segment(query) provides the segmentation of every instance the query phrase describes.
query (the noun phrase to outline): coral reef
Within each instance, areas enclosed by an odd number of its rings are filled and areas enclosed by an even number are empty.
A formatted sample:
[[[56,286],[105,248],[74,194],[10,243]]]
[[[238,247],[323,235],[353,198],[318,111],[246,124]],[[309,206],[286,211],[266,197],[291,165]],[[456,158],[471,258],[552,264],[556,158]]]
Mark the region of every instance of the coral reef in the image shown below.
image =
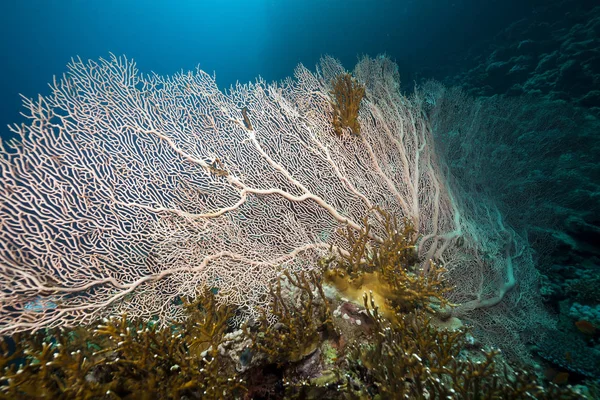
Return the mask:
[[[373,212],[369,234],[374,250],[367,269],[358,273],[354,297],[360,300],[365,289],[390,298],[388,302],[376,300],[385,315],[414,308],[443,307],[444,298],[429,302],[442,275],[452,289],[454,303],[473,302],[460,310],[484,324],[493,321],[512,330],[495,335],[509,348],[525,343],[520,333],[539,326],[541,311],[531,306],[537,295],[527,237],[516,235],[493,203],[450,188],[433,141],[431,125],[418,98],[401,94],[398,66],[387,57],[362,58],[350,75],[337,60],[325,56],[314,71],[298,66],[294,77],[273,85],[260,80],[222,92],[212,76],[200,70],[167,76],[140,74],[134,62],[114,55],[108,60],[92,61],[72,60],[67,73],[53,83],[49,95],[23,101],[28,123],[10,127],[19,139],[0,147],[0,226],[0,334],[93,323],[104,317],[125,314],[134,321],[155,318],[158,324],[184,323],[182,298],[193,300],[201,288],[215,288],[219,303],[235,305],[237,322],[257,320],[270,301],[269,288],[282,270],[311,272],[331,248],[338,254],[354,250],[340,227],[360,232],[364,227],[363,217],[378,205],[397,217],[398,228],[409,221],[414,231],[406,243],[382,243],[387,230],[383,216]],[[398,269],[393,265],[408,257],[419,258],[419,268]],[[476,310],[487,307],[492,317]],[[436,266],[443,260],[446,273]]]
[[[504,391],[515,396],[571,396],[569,388],[541,387],[533,374],[518,375],[500,367],[496,352],[465,351],[473,342],[450,311],[458,300],[474,305],[464,312],[507,329],[510,346],[521,350],[521,332],[542,327],[543,313],[535,307],[536,281],[527,239],[506,224],[500,210],[474,187],[472,192],[450,185],[432,145],[431,122],[423,113],[421,99],[401,96],[397,68],[388,58],[362,59],[351,78],[336,60],[324,57],[316,74],[299,66],[295,79],[267,86],[262,80],[222,94],[213,78],[201,71],[169,77],[139,75],[134,63],[117,57],[97,62],[72,61],[69,74],[54,82],[51,95],[24,101],[31,123],[12,127],[21,140],[1,147],[0,170],[5,178],[0,186],[0,259],[0,333],[15,335],[2,341],[0,395],[7,398],[241,398],[388,397],[400,393],[419,398],[422,394],[493,398]],[[346,141],[346,132],[359,138]]]
[[[500,398],[518,399],[535,397],[541,399],[575,399],[580,397],[573,392],[551,385],[546,388],[539,386],[536,376],[533,372],[512,372],[507,366],[495,358],[500,353],[496,350],[473,351],[467,356],[461,352],[467,347],[467,333],[465,329],[453,330],[438,330],[430,323],[431,319],[422,311],[415,311],[404,315],[393,324],[381,318],[374,302],[365,296],[365,306],[376,328],[371,340],[355,346],[348,360],[350,375],[347,379],[362,382],[361,390],[354,393],[357,398],[407,398],[414,399],[426,397],[431,398],[461,399]]]
[[[600,143],[598,132],[600,107],[600,69],[599,56],[600,8],[597,2],[556,0],[537,4],[526,16],[501,30],[496,36],[471,47],[468,53],[434,70],[446,85],[458,87],[475,97],[476,113],[468,112],[472,105],[455,103],[446,115],[454,117],[463,114],[467,123],[457,123],[443,134],[439,143],[453,143],[451,151],[472,148],[471,156],[457,158],[450,155],[452,174],[465,176],[464,183],[479,181],[474,187],[490,190],[505,219],[517,231],[526,230],[537,259],[536,267],[543,274],[542,289],[546,306],[562,313],[557,317],[565,322],[560,331],[537,343],[543,357],[577,376],[581,371],[597,376],[600,368],[597,357],[598,345],[572,324],[587,321],[597,327],[597,310],[600,304],[598,275],[600,263],[600,211],[599,192],[600,172],[598,158]]]
[[[0,398],[12,399],[31,398],[70,399],[109,399],[113,398],[130,399],[222,399],[240,396],[245,388],[230,366],[222,361],[217,349],[227,326],[227,319],[232,316],[232,309],[216,305],[213,294],[208,290],[193,302],[184,304],[187,314],[186,322],[159,329],[155,321],[132,321],[125,316],[105,320],[95,327],[81,327],[71,330],[62,329],[39,331],[33,334],[21,333],[14,335],[10,341],[5,337],[1,343],[0,364]]]
[[[378,208],[376,213],[385,233],[379,242],[369,240],[371,226],[365,217],[365,228],[357,233],[347,228],[346,237],[351,244],[349,252],[337,254],[323,262],[331,267],[326,271],[326,282],[337,287],[340,304],[334,313],[334,324],[342,336],[338,342],[347,343],[336,353],[335,372],[324,368],[321,379],[315,378],[286,383],[286,396],[290,398],[340,398],[344,399],[439,398],[457,399],[502,398],[578,399],[581,395],[573,390],[550,383],[544,387],[534,371],[515,372],[499,355],[501,351],[489,349],[485,351],[475,344],[467,328],[442,323],[450,317],[445,311],[443,269],[433,265],[427,270],[419,270],[414,264],[414,232],[408,220],[401,227],[394,218]],[[385,319],[375,301],[374,291],[363,293],[363,310],[359,311],[340,296],[348,293],[349,286],[369,287],[370,281],[364,278],[378,271],[382,272],[377,287],[385,284],[390,293],[399,292],[386,308],[391,313]],[[413,271],[423,278],[418,285],[405,271]]]
[[[365,219],[365,228],[345,236],[354,243],[347,254],[337,251],[321,261],[322,271],[282,271],[269,290],[270,308],[264,310],[259,318],[234,331],[230,325],[235,321],[233,308],[218,304],[213,290],[203,290],[194,301],[181,300],[185,315],[184,321],[166,324],[130,319],[125,316],[104,320],[95,327],[42,329],[35,333],[18,333],[0,342],[0,399],[58,398],[97,399],[311,399],[320,398],[353,399],[432,398],[461,399],[580,399],[584,391],[576,392],[565,385],[545,384],[532,371],[515,372],[495,349],[482,350],[465,327],[447,323],[451,316],[445,310],[443,268],[432,265],[425,269],[414,261],[414,229],[408,220],[400,224],[387,212],[377,209],[373,216],[375,227]],[[376,289],[383,286],[392,296],[387,306],[388,317],[381,313],[373,292],[364,292],[374,280],[365,279],[370,274],[378,274]],[[336,289],[344,280],[364,291],[360,303],[343,298],[344,288]],[[367,243],[367,232],[378,231],[378,240]]]
[[[584,338],[572,332],[567,332],[557,331],[550,335],[546,336],[543,341],[537,345],[537,353],[543,358],[567,371],[586,377],[596,379],[600,379],[600,349],[596,348],[590,343],[589,339]]]

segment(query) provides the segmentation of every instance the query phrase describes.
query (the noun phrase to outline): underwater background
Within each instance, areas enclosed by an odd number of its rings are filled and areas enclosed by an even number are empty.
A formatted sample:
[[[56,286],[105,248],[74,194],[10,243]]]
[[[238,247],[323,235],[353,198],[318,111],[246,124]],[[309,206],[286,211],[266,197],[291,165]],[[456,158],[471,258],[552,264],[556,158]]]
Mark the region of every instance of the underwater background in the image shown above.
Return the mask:
[[[0,137],[7,141],[13,135],[5,125],[24,122],[20,94],[28,98],[51,93],[47,83],[66,72],[65,66],[73,56],[93,60],[113,54],[134,59],[140,72],[167,75],[199,68],[215,76],[219,89],[226,90],[237,83],[253,82],[259,75],[269,83],[289,77],[300,62],[311,70],[325,54],[336,58],[350,71],[362,55],[373,57],[384,54],[398,64],[402,92],[411,93],[416,85],[437,92],[435,81],[461,92],[448,97],[464,96],[461,113],[441,113],[433,119],[436,147],[464,193],[485,193],[495,200],[506,221],[530,242],[540,276],[538,285],[544,304],[557,319],[557,330],[532,350],[544,366],[547,380],[562,384],[600,380],[600,86],[600,6],[594,1],[525,1],[397,0],[171,1],[50,1],[14,0],[0,3],[0,52]],[[486,127],[484,135],[472,126]],[[466,166],[464,159],[478,160]]]

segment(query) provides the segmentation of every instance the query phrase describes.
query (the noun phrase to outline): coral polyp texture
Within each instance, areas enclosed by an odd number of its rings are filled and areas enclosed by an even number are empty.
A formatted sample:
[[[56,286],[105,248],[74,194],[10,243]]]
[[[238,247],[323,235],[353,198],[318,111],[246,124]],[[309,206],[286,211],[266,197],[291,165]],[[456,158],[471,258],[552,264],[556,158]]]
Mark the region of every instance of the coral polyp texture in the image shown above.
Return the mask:
[[[365,88],[358,115],[360,135],[337,135],[333,124],[332,81],[347,73],[336,59],[324,57],[314,73],[300,65],[292,78],[271,85],[261,80],[220,92],[213,77],[200,70],[167,77],[140,74],[131,60],[112,56],[107,60],[85,62],[72,60],[64,77],[53,81],[50,95],[24,100],[27,123],[10,127],[18,139],[1,145],[0,162],[0,334],[89,323],[99,318],[124,313],[133,318],[158,317],[159,321],[182,320],[181,298],[192,298],[207,288],[215,290],[219,302],[236,306],[252,317],[268,304],[269,285],[276,281],[280,268],[307,272],[318,266],[318,259],[333,249],[338,254],[350,250],[344,229],[362,230],[364,215],[370,215],[370,240],[381,243],[385,220],[369,210],[379,206],[402,221],[410,221],[417,237],[417,256],[425,271],[431,260],[444,264],[450,284],[456,286],[448,299],[463,304],[455,313],[482,317],[480,326],[503,337],[529,327],[529,312],[535,312],[535,274],[526,242],[505,224],[491,201],[463,197],[449,185],[434,151],[429,124],[423,113],[425,99],[417,93],[409,98],[400,94],[398,67],[386,57],[361,59],[351,75]],[[502,316],[489,320],[486,312]],[[509,314],[520,322],[507,323]]]

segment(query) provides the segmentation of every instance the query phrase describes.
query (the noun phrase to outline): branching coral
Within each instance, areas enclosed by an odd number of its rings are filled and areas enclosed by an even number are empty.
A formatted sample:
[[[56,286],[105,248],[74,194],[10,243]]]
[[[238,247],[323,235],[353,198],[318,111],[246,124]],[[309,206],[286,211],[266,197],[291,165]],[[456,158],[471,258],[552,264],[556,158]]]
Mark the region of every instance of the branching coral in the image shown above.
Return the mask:
[[[324,335],[330,335],[334,334],[331,311],[329,301],[325,296],[321,282],[321,278],[315,271],[292,273],[286,270],[271,289],[271,313],[276,319],[276,323],[270,323],[266,312],[264,312],[255,329],[249,326],[245,328],[247,332],[253,339],[253,350],[266,354],[270,362],[279,364],[298,361],[315,350],[322,340]]]
[[[358,121],[358,114],[361,101],[365,94],[365,87],[361,84],[348,73],[342,73],[332,80],[332,84],[333,88],[330,94],[333,98],[331,102],[334,111],[333,122],[334,129],[337,135],[341,136],[344,129],[349,128],[352,134],[356,135],[360,135],[360,125]]]
[[[159,329],[155,323],[129,320],[126,316],[108,319],[96,327],[81,328],[71,331],[58,330],[17,335],[13,337],[16,348],[12,351],[6,339],[1,342],[0,364],[2,375],[0,379],[0,398],[93,398],[168,399],[193,398],[212,399],[233,398],[244,391],[243,384],[236,375],[219,357],[217,347],[223,338],[227,320],[232,314],[232,309],[217,305],[211,292],[207,291],[191,303],[185,303],[188,318],[181,324],[172,324],[169,328]]]
[[[359,232],[347,227],[346,236],[350,251],[339,251],[336,256],[323,262],[331,265],[326,278],[345,294],[363,289],[363,305],[373,327],[369,339],[355,342],[346,361],[349,374],[338,376],[338,384],[346,389],[346,398],[446,398],[450,399],[511,398],[574,399],[578,396],[568,389],[561,389],[554,385],[543,388],[533,372],[514,373],[501,363],[496,350],[479,351],[467,356],[461,353],[467,346],[467,330],[463,328],[453,329],[440,329],[432,321],[434,315],[443,316],[439,311],[450,305],[444,296],[448,290],[444,278],[445,269],[432,263],[427,271],[418,269],[415,254],[416,232],[408,219],[399,224],[396,218],[382,209],[374,209],[379,231],[383,233],[379,242],[371,239],[374,228],[366,217],[363,221],[364,229]],[[384,315],[380,309],[378,303],[383,305]]]
[[[383,233],[381,242],[372,241],[371,234],[372,227],[367,217],[363,219],[364,229],[358,232],[349,227],[346,228],[345,237],[349,245],[349,251],[338,251],[337,258],[329,261],[338,261],[327,271],[327,280],[335,285],[344,295],[349,294],[356,299],[356,294],[369,290],[373,291],[378,302],[395,313],[409,311],[416,308],[423,308],[433,312],[432,303],[436,303],[436,308],[445,307],[448,303],[444,295],[449,289],[445,287],[443,276],[445,269],[432,263],[427,271],[417,268],[416,246],[417,234],[411,220],[405,219],[401,225],[395,216],[378,207],[372,210],[381,222]]]
[[[550,385],[547,389],[540,386],[535,374],[531,372],[512,373],[505,365],[501,370],[497,357],[498,352],[494,350],[479,353],[480,361],[475,361],[460,354],[466,346],[467,331],[463,329],[453,331],[437,329],[430,323],[430,319],[423,310],[416,310],[397,319],[397,323],[391,323],[381,317],[372,297],[365,295],[364,304],[368,314],[372,318],[375,329],[370,342],[355,344],[348,360],[350,373],[346,380],[358,380],[365,385],[358,385],[363,389],[354,392],[357,398],[371,397],[376,398],[402,398],[419,399],[423,398],[450,399],[526,399],[530,398],[547,399],[575,399],[580,397],[569,389]]]

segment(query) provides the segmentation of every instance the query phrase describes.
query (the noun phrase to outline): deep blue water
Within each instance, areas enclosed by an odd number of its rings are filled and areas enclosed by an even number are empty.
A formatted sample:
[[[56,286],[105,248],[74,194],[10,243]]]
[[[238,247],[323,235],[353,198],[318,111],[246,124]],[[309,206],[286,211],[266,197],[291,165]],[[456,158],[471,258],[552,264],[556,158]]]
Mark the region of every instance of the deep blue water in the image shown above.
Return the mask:
[[[137,1],[103,0],[80,1],[70,0],[7,0],[0,3],[0,50],[3,60],[0,64],[0,133],[5,138],[8,134],[6,124],[20,121],[20,92],[29,98],[47,92],[47,84],[53,76],[62,74],[71,57],[78,56],[84,59],[107,57],[110,52],[135,59],[141,72],[164,74],[193,69],[198,65],[207,72],[216,72],[218,84],[224,89],[237,82],[253,81],[259,75],[269,81],[282,79],[291,75],[296,64],[303,63],[312,69],[321,55],[328,54],[340,59],[348,70],[352,68],[359,55],[376,55],[385,52],[399,63],[404,84],[411,88],[413,79],[424,76],[438,78],[445,65],[458,59],[475,43],[492,36],[509,23],[531,13],[531,1],[416,0],[229,0]]]

